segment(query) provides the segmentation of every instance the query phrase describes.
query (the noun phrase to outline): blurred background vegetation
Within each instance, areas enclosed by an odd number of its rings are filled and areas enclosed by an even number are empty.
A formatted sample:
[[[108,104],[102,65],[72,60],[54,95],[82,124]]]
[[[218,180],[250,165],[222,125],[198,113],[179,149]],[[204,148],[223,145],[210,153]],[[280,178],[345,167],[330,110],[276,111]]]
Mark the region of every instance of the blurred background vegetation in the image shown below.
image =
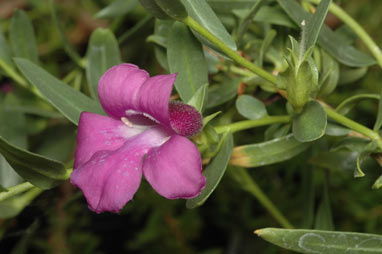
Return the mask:
[[[146,182],[142,184],[133,201],[127,205],[121,215],[109,214],[98,215],[90,211],[81,192],[73,187],[68,181],[49,191],[44,192],[16,217],[11,219],[0,219],[0,253],[20,254],[25,253],[83,254],[120,253],[202,253],[206,254],[233,253],[291,253],[268,244],[253,234],[253,230],[265,227],[280,227],[251,194],[244,192],[228,173],[209,200],[200,208],[186,209],[184,200],[166,200],[153,191]],[[119,40],[123,62],[131,62],[155,74],[164,72],[154,56],[154,45],[145,40],[153,33],[154,19],[147,18],[147,14],[140,5],[125,15],[110,18],[102,16],[101,10],[113,2],[105,0],[55,0],[60,22],[70,42],[81,56],[86,54],[89,37],[96,27],[109,27]],[[381,233],[382,223],[382,192],[370,188],[380,172],[376,171],[360,179],[354,179],[352,172],[331,172],[328,191],[335,230],[375,233]],[[84,73],[80,71],[72,77],[68,75],[76,66],[63,49],[62,41],[52,21],[49,0],[1,0],[0,5],[0,27],[7,37],[14,9],[24,9],[32,22],[36,35],[40,59],[44,67],[57,77],[81,84],[87,82]],[[287,162],[254,169],[248,171],[261,188],[296,227],[302,225],[306,186],[302,185],[306,172],[315,168],[312,164],[300,163],[316,151],[309,150]],[[75,145],[75,126],[62,119],[49,120],[26,114],[25,130],[30,150],[67,162],[71,162]],[[362,0],[336,1],[369,32],[378,45],[382,45],[381,26],[382,1]],[[365,77],[349,86],[341,86],[325,100],[330,104],[337,105],[350,95],[363,92],[379,93],[382,76],[378,66],[370,67]],[[370,126],[375,119],[377,104],[373,101],[363,101],[351,114],[360,122]],[[324,195],[324,184],[328,173],[323,170],[316,170],[316,208]],[[235,137],[238,142],[247,138],[254,140],[262,139],[265,128],[259,128],[254,131],[241,132]],[[341,22],[331,15],[327,21],[333,28],[339,26]],[[130,29],[146,17],[147,21],[135,32]],[[0,75],[0,84],[7,84],[12,81]],[[361,42],[356,46],[367,52]],[[226,17],[228,27],[232,20]]]

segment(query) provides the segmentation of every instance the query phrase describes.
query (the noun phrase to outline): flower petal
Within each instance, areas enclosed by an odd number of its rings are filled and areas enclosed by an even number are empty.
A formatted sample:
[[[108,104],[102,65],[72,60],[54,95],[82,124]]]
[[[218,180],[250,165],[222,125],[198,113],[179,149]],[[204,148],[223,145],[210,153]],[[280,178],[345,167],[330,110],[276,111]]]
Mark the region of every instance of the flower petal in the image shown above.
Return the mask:
[[[86,162],[74,168],[71,178],[71,183],[81,189],[87,200],[90,209],[98,213],[106,211],[115,212],[119,212],[127,202],[132,199],[140,184],[142,173],[142,161],[143,157],[151,147],[160,145],[168,139],[168,133],[158,126],[145,131],[141,134],[127,140],[122,147],[114,151],[98,151]]]
[[[106,113],[113,117],[120,119],[121,117],[125,116],[125,111],[131,109],[136,111],[135,101],[140,88],[145,81],[149,79],[149,74],[145,71],[132,64],[121,64],[111,68],[100,78],[98,86],[98,92],[100,101]]]
[[[206,180],[202,173],[202,163],[200,154],[196,146],[186,138],[178,135],[173,135],[168,141],[161,146],[150,149],[150,150],[146,156],[143,166],[143,172],[147,180],[158,193],[163,196],[170,199],[183,198],[192,198],[198,195],[205,186]]]
[[[169,102],[173,85],[175,81],[177,74],[170,74],[166,75],[160,75],[152,77],[145,82],[141,87],[137,96],[137,110],[141,112],[149,115],[167,127],[171,129],[169,118]]]
[[[115,150],[123,145],[127,139],[139,134],[144,131],[144,129],[138,128],[133,128],[126,125],[121,121],[108,117],[86,112],[82,112],[80,117],[77,138],[77,146],[75,154],[74,168],[88,161],[92,157],[95,152],[102,150]]]

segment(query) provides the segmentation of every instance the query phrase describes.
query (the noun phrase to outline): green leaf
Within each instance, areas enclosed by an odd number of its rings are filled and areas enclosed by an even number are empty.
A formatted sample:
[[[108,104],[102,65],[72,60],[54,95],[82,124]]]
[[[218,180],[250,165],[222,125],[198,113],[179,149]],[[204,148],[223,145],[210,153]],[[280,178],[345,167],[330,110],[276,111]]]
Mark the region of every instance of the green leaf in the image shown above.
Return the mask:
[[[302,196],[303,211],[302,228],[308,228],[308,229],[312,228],[314,218],[315,200],[315,172],[313,168],[314,167],[308,167],[303,170],[301,170],[302,180],[302,186],[301,190]]]
[[[206,106],[207,109],[215,107],[225,103],[231,100],[237,95],[238,91],[238,87],[241,81],[241,79],[237,78],[233,79],[228,79],[224,80],[222,84],[217,84],[209,87],[208,92],[208,100]]]
[[[34,151],[39,154],[49,158],[64,162],[71,161],[73,158],[73,147],[75,147],[76,141],[76,127],[70,124],[65,125],[61,125],[52,127],[44,130],[43,134],[44,138],[35,149]],[[58,137],[57,133],[61,133]]]
[[[167,20],[155,19],[154,33],[155,34],[150,36],[145,40],[148,42],[153,42],[157,44],[159,46],[155,46],[154,49],[155,56],[158,62],[164,69],[168,71],[169,67],[166,52],[167,48],[167,44],[168,34],[170,34],[171,30],[171,28],[174,22],[171,20]]]
[[[326,135],[333,136],[344,136],[348,135],[351,131],[351,130],[347,128],[336,124],[330,123],[328,121],[327,126],[325,132]]]
[[[205,0],[182,0],[183,3],[189,15],[198,22],[201,26],[205,28],[209,31],[216,37],[221,40],[224,44],[233,50],[236,50],[237,48],[236,44],[219,19],[209,5]],[[195,33],[195,34],[200,41],[207,46],[215,50],[220,52],[216,46],[212,44],[206,39],[199,34]]]
[[[7,161],[18,174],[26,180],[30,182],[34,185],[42,189],[49,189],[53,187],[61,180],[68,176],[64,166],[61,162],[47,158],[43,156],[24,150],[9,143],[4,138],[0,136],[0,153],[4,156]]]
[[[18,67],[24,75],[33,85],[37,87],[41,94],[67,118],[72,122],[77,125],[81,112],[85,111],[100,114],[104,114],[100,104],[78,91],[70,87],[66,84],[59,80],[40,67],[25,59],[20,58],[16,58],[15,61]]]
[[[95,14],[95,18],[103,19],[104,18],[113,18],[125,15],[137,7],[139,3],[138,2],[137,0],[116,0]]]
[[[293,21],[285,13],[279,6],[262,6],[256,14],[253,20],[257,22],[278,25],[296,29],[297,27]],[[249,8],[247,9],[235,9],[232,11],[238,18],[243,17],[249,12]],[[253,4],[255,2],[252,2],[252,6]]]
[[[0,153],[0,187],[7,188],[14,186],[23,182],[24,181],[13,169],[3,156]],[[3,191],[5,190],[0,190],[0,192]]]
[[[352,172],[355,170],[357,157],[359,153],[354,151],[353,152],[349,151],[338,151],[334,152],[323,152],[309,159],[309,163],[313,165],[319,166],[319,167],[331,169],[336,172],[346,171],[348,172]]]
[[[318,5],[314,14],[310,20],[311,21],[307,21],[306,30],[306,41],[305,48],[306,50],[314,46],[315,45],[325,19],[328,11],[331,0],[322,0],[319,5]]]
[[[239,113],[244,117],[251,120],[256,120],[268,115],[266,108],[263,102],[259,100],[258,99],[248,95],[241,95],[236,101],[236,107]]]
[[[382,186],[382,174],[381,177],[380,175],[374,183],[372,187],[372,189],[380,189]]]
[[[347,43],[342,37],[338,35],[325,25],[323,25],[318,38],[318,44],[327,51],[340,62],[346,65],[354,67],[361,67],[368,66],[376,64],[376,60],[369,56],[359,51]],[[310,22],[311,18],[311,14],[305,12],[303,8],[294,0],[278,0],[278,2],[283,9],[295,22],[300,27],[302,21]]]
[[[37,115],[42,117],[55,118],[63,118],[62,114],[56,111],[51,105],[37,97],[29,91],[22,89],[17,89],[6,95],[3,106],[5,111],[15,114],[26,113],[26,114]]]
[[[341,66],[340,72],[339,81],[338,80],[339,85],[343,85],[350,84],[357,81],[366,75],[368,69],[367,67],[355,68],[349,68],[345,66]]]
[[[181,0],[174,0],[170,1],[166,0],[154,0],[159,7],[169,16],[174,19],[183,19],[187,17],[188,15],[184,5],[183,5]]]
[[[242,9],[247,9],[251,8],[254,3],[254,0],[234,0],[236,1],[230,0],[207,0],[208,4],[217,12],[227,14],[231,14],[233,10]]]
[[[382,125],[382,88],[380,92],[380,97],[378,105],[378,109],[377,116],[373,129],[375,131],[379,131],[381,129]]]
[[[271,125],[265,130],[264,135],[264,141],[268,141],[273,139],[276,138],[280,138],[286,136],[289,132],[291,128],[291,124],[274,124],[272,125]]]
[[[262,238],[267,241],[278,246],[301,253],[311,254],[314,253],[342,254],[346,253],[373,254],[382,253],[382,236],[380,235],[351,232],[329,231],[312,230],[290,229],[266,228],[264,229],[256,230],[255,233]]]
[[[9,46],[4,37],[1,28],[0,31],[0,67],[4,69],[4,70],[9,69],[14,69],[14,64],[12,60],[11,50],[10,50]]]
[[[113,33],[108,29],[101,28],[97,28],[92,34],[90,38],[87,54],[86,71],[86,75],[89,87],[92,97],[98,100],[98,82],[101,76],[112,66],[117,65],[121,63],[121,58],[118,43]]]
[[[340,69],[339,63],[323,50],[321,52],[322,59],[321,60],[321,72],[319,84],[320,90],[318,96],[320,96],[327,95],[333,92],[337,85],[338,84]]]
[[[361,101],[367,99],[375,99],[380,100],[380,96],[377,94],[359,94],[350,97],[345,100],[339,105],[337,106],[336,111],[341,114],[344,115],[345,115],[356,105]]]
[[[303,142],[308,142],[313,141],[321,137],[325,134],[325,131],[327,123],[327,116],[326,112],[323,108],[318,102],[314,101],[309,101],[311,102],[307,103],[302,112],[294,117],[293,122],[293,126],[292,128],[293,134],[298,141]]]
[[[146,9],[146,11],[155,17],[161,19],[170,19],[170,18],[154,0],[139,0],[140,4]]]
[[[235,147],[231,157],[230,164],[249,168],[250,167],[257,167],[272,164],[290,159],[307,149],[311,145],[308,143],[302,143],[297,141],[293,136],[293,133],[283,137],[260,143]]]
[[[72,46],[66,36],[59,22],[56,9],[55,6],[54,0],[50,0],[50,6],[53,23],[57,30],[62,43],[65,51],[73,61],[79,65],[80,66],[85,68],[84,63],[79,55],[76,51]]]
[[[168,41],[167,56],[171,74],[172,73],[178,72],[178,75],[175,84],[176,89],[183,101],[189,101],[199,88],[208,82],[208,74],[207,65],[204,56],[202,46],[190,32],[186,26],[179,22],[175,22],[172,27],[169,36]]]
[[[6,110],[4,106],[5,102],[0,98],[0,122],[5,124],[0,124],[0,136],[1,136],[8,140],[8,142],[19,147],[24,148],[27,146],[27,138],[25,128],[26,124],[26,120],[24,114],[17,112],[10,112]],[[18,184],[24,181],[15,171],[11,166],[6,160],[2,154],[0,154],[0,187],[8,188]],[[8,94],[14,94],[13,93]]]
[[[328,175],[327,175],[324,182],[323,190],[323,194],[320,205],[319,206],[316,215],[315,225],[315,229],[322,230],[329,230],[333,231],[334,229],[333,219],[331,209],[330,202],[330,198],[328,186]]]
[[[9,35],[10,37],[10,42],[14,56],[28,59],[37,64],[39,63],[38,56],[38,51],[33,27],[31,22],[29,18],[25,12],[21,10],[17,10],[14,14],[12,18]]]
[[[187,103],[195,108],[200,112],[202,113],[204,109],[204,105],[206,100],[207,100],[207,92],[208,84],[204,84],[206,85],[201,86],[193,96]]]
[[[233,146],[233,137],[231,133],[226,133],[222,140],[224,140],[217,155],[213,158],[211,163],[207,166],[203,173],[207,180],[205,188],[202,190],[201,194],[196,197],[192,199],[187,200],[186,205],[187,208],[194,208],[199,206],[203,204],[216,188],[223,176],[225,172],[232,152]]]
[[[0,123],[7,123],[0,125],[0,135],[6,139],[11,143],[22,148],[26,148],[27,144],[26,129],[27,122],[26,121],[25,115],[19,112],[11,112],[6,109],[6,100],[2,101],[0,97]],[[9,94],[11,95],[13,93],[13,92]],[[8,98],[8,94],[6,98]]]
[[[272,30],[267,31],[264,39],[261,44],[261,46],[259,54],[258,59],[255,60],[255,64],[259,66],[259,67],[263,67],[264,59],[264,57],[266,53],[271,45],[277,34],[276,30],[270,29]]]
[[[28,205],[43,191],[37,188],[32,188],[24,193],[19,195],[0,202],[0,218],[2,219],[6,219],[11,218],[16,216]]]

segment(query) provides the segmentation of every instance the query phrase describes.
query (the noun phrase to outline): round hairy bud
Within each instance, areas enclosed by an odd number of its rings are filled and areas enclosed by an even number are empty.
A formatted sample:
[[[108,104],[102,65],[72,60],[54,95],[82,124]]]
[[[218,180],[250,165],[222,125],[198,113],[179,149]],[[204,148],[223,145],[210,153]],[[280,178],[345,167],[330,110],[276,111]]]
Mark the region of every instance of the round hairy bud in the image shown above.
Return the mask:
[[[193,107],[187,104],[177,101],[169,101],[169,113],[170,123],[173,130],[178,134],[182,136],[189,137],[194,136],[200,132],[203,126],[203,120],[201,114]]]

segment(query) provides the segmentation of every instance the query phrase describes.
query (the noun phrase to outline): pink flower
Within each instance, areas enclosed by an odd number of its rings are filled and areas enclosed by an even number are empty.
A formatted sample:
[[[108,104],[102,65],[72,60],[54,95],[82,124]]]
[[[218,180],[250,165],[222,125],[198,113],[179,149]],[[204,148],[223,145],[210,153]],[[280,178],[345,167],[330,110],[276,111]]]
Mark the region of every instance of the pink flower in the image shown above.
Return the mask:
[[[119,212],[127,202],[132,199],[139,186],[143,174],[156,192],[169,199],[190,198],[197,196],[205,186],[206,179],[202,174],[201,156],[196,146],[186,138],[199,132],[202,126],[202,117],[196,109],[180,102],[169,102],[173,84],[177,74],[161,75],[150,77],[148,73],[131,64],[121,64],[110,69],[102,76],[99,82],[98,90],[100,101],[105,111],[110,116],[105,116],[84,112],[80,116],[74,166],[74,170],[71,176],[71,183],[81,189],[87,200],[90,209],[98,213],[106,211],[113,212]]]

